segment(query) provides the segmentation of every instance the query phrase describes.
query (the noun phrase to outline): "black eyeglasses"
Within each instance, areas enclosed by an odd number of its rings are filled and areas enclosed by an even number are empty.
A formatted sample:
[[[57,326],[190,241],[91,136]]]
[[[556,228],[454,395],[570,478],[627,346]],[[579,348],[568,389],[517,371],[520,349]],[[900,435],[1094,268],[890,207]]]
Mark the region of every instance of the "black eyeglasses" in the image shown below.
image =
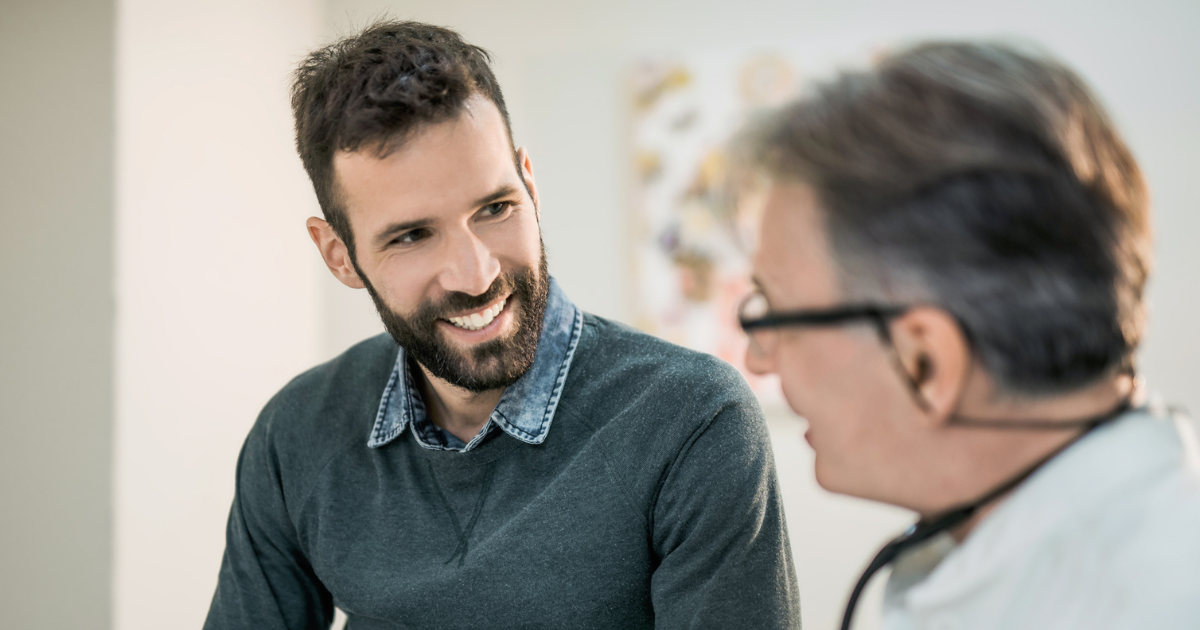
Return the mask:
[[[872,304],[847,304],[824,309],[813,309],[782,312],[772,312],[764,294],[757,290],[744,299],[737,310],[740,327],[749,335],[752,350],[765,356],[773,353],[777,346],[778,336],[776,329],[783,327],[821,327],[845,325],[860,320],[867,320],[874,324],[882,339],[890,343],[891,336],[887,325],[890,320],[906,312],[909,306]]]

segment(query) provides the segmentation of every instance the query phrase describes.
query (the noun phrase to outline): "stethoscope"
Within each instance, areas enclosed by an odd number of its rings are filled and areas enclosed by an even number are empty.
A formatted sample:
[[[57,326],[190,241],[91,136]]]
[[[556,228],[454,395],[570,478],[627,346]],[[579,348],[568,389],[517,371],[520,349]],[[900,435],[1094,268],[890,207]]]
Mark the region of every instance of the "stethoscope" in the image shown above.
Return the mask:
[[[982,507],[994,501],[1012,490],[1052,459],[1098,427],[1109,423],[1134,408],[1134,400],[1139,397],[1139,387],[1135,387],[1133,392],[1113,409],[1098,416],[1080,420],[1062,421],[1020,421],[1005,425],[1000,421],[975,421],[963,424],[1001,428],[1044,430],[1058,430],[1067,428],[1082,427],[1084,431],[1016,475],[975,500],[947,510],[936,516],[920,520],[899,536],[886,544],[875,556],[861,575],[850,595],[841,624],[841,630],[850,630],[852,620],[859,598],[873,575],[893,561],[901,554],[939,534],[966,522]]]
[[[1059,421],[1037,420],[1003,420],[972,418],[954,415],[949,421],[960,426],[1012,430],[1061,430],[1078,428],[1083,429],[1077,435],[1012,477],[975,500],[949,509],[938,515],[919,521],[883,547],[867,566],[851,593],[842,619],[841,630],[850,630],[852,618],[860,596],[871,578],[905,551],[918,545],[941,533],[967,522],[982,507],[1010,492],[1048,462],[1097,428],[1113,421],[1129,411],[1147,409],[1157,412],[1161,406],[1144,402],[1144,385],[1132,365],[1125,365],[1118,371],[1131,379],[1132,389],[1114,408],[1100,415],[1082,419]],[[917,406],[926,412],[932,409],[920,391],[919,376],[913,376],[904,366],[895,347],[886,318],[877,313],[874,318],[875,327],[891,361],[910,391]],[[1185,457],[1200,474],[1200,439],[1189,425],[1184,435],[1186,413],[1179,409],[1169,408],[1167,412],[1174,418],[1184,440]]]

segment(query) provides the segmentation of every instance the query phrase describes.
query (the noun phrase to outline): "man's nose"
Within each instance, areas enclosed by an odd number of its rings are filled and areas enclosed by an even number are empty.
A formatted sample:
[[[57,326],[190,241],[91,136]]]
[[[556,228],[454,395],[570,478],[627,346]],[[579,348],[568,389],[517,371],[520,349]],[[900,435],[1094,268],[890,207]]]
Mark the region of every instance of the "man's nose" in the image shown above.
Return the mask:
[[[747,370],[756,375],[764,375],[776,372],[774,357],[774,353],[768,353],[761,350],[757,345],[752,336],[748,341],[744,360]]]
[[[487,291],[500,273],[500,265],[488,246],[473,233],[467,231],[449,240],[445,263],[439,279],[444,290],[460,292],[472,295],[479,295]]]

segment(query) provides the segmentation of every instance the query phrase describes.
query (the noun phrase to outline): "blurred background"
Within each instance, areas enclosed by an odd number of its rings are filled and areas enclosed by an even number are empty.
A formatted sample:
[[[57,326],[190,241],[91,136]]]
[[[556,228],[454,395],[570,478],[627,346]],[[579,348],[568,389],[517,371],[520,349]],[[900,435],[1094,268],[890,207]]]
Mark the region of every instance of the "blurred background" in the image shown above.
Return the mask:
[[[1011,0],[1004,2],[849,0],[629,1],[469,0],[0,0],[0,529],[0,627],[139,630],[200,627],[215,585],[238,450],[259,409],[289,378],[381,329],[366,295],[342,287],[326,272],[304,230],[304,218],[320,213],[294,150],[287,96],[288,74],[304,53],[383,15],[448,25],[493,53],[495,68],[510,105],[516,141],[531,152],[542,198],[542,223],[553,273],[582,308],[703,346],[708,295],[691,293],[713,268],[737,269],[700,246],[680,253],[676,246],[702,221],[656,197],[655,187],[689,186],[714,168],[704,152],[736,123],[738,90],[783,80],[790,88],[898,44],[929,37],[993,37],[1037,42],[1078,70],[1106,103],[1147,175],[1154,195],[1157,263],[1150,290],[1151,324],[1140,362],[1153,390],[1200,410],[1200,329],[1191,323],[1200,285],[1200,189],[1195,183],[1200,154],[1200,2],[1179,1]],[[824,493],[812,481],[810,450],[801,441],[802,424],[759,382],[771,422],[807,628],[835,628],[850,585],[878,545],[910,521],[906,513]],[[646,288],[674,270],[684,304],[654,303]],[[858,628],[878,627],[877,602],[867,602]],[[676,100],[646,101],[659,83],[677,91]],[[661,129],[688,132],[688,141],[662,140]],[[736,344],[711,350],[736,358]],[[744,82],[745,64],[764,59]]]

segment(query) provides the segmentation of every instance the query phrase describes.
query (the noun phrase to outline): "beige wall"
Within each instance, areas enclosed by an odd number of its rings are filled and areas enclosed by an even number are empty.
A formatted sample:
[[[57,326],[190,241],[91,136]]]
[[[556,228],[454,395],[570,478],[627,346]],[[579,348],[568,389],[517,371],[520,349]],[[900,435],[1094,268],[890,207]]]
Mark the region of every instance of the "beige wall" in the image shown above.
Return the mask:
[[[113,1],[7,0],[0,7],[0,385],[0,627],[83,630],[109,628],[112,513],[110,501],[113,359],[112,235],[113,109]]]

